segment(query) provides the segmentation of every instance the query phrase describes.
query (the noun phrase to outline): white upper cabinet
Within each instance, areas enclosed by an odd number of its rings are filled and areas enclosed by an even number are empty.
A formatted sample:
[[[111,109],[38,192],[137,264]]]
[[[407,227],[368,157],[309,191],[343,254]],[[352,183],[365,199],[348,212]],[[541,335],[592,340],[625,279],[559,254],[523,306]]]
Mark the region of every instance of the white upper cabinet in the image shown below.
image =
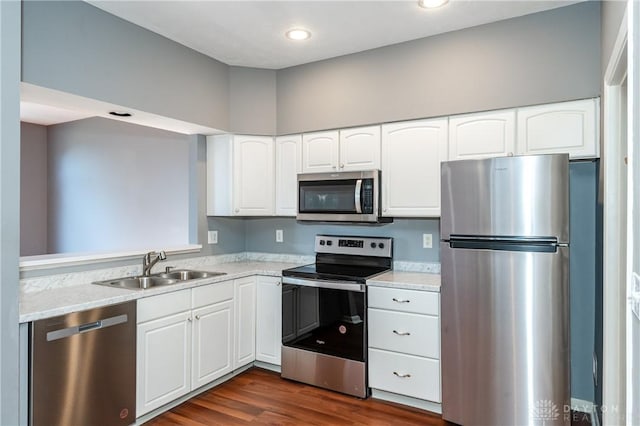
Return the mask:
[[[380,169],[381,139],[381,130],[380,126],[365,127],[340,130],[339,157],[339,171],[354,171]]]
[[[272,137],[258,136],[226,135],[207,137],[207,214],[213,216],[268,216],[274,214],[275,187],[274,164],[274,142]]]
[[[516,114],[515,110],[504,110],[500,111],[476,113],[449,117],[449,160],[475,159],[513,155],[515,151],[515,132]]]
[[[440,163],[447,160],[447,118],[441,119],[420,120],[382,125],[382,200],[383,216],[408,217],[436,217],[440,215]]]
[[[336,131],[319,132],[304,134],[302,151],[303,155],[302,168],[303,173],[370,170],[380,168],[380,151],[381,147],[380,132],[380,126],[369,126],[367,127],[353,128]]]
[[[302,151],[303,155],[302,168],[303,173],[329,172],[336,171],[338,164],[338,155],[339,133],[336,129],[335,131],[329,131],[310,133],[304,134],[302,140]]]
[[[590,158],[599,156],[599,99],[587,99],[583,100],[536,106],[518,109],[518,153],[525,154],[569,153],[570,158]]]
[[[275,140],[275,214],[279,216],[296,216],[297,210],[297,174],[302,172],[302,135],[279,136]]]

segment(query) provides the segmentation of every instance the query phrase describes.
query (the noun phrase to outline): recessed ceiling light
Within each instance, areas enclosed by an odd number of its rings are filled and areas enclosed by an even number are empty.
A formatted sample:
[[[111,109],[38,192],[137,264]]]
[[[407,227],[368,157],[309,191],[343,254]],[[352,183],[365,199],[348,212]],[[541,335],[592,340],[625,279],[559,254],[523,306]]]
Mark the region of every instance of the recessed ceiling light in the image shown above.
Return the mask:
[[[290,29],[292,30],[288,30],[285,34],[286,37],[292,40],[305,40],[310,38],[311,37],[311,33],[307,30],[303,29]]]
[[[432,8],[437,8],[442,6],[448,3],[449,0],[419,0],[418,3],[419,6],[425,8],[429,9]]]
[[[132,115],[132,114],[128,112],[110,111],[109,114],[113,116],[122,117],[131,117]]]

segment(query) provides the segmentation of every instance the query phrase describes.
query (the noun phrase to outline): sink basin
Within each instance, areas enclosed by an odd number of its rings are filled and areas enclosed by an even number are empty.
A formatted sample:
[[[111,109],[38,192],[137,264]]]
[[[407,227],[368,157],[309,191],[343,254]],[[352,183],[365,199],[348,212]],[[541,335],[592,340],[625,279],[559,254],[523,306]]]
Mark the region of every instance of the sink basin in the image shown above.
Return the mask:
[[[210,272],[190,270],[177,270],[166,273],[160,273],[149,276],[128,277],[102,281],[92,283],[95,284],[118,288],[135,289],[147,289],[155,287],[174,284],[195,279],[206,278],[218,276],[227,274],[220,272]]]
[[[139,277],[130,277],[103,281],[93,283],[96,284],[118,288],[137,289],[146,289],[154,287],[168,285],[176,283],[180,281],[176,279],[163,278],[154,276],[146,277],[148,276],[141,276]]]
[[[195,279],[208,278],[223,275],[227,273],[215,272],[210,272],[190,270],[176,270],[167,273],[163,273],[155,274],[155,276],[162,278],[169,279],[173,279],[181,281],[185,281]]]

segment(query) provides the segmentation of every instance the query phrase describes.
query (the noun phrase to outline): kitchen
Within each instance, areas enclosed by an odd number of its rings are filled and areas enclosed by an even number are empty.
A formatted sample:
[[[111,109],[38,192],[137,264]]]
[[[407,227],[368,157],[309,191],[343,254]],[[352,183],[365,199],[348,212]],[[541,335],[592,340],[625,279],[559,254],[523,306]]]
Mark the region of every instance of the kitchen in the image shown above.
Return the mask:
[[[227,67],[222,63],[205,58],[166,40],[96,10],[84,3],[47,6],[26,3],[24,7],[23,34],[23,81],[219,129],[230,129],[239,134],[285,134],[516,107],[596,97],[600,94],[601,56],[587,47],[600,45],[600,9],[595,5],[576,5],[567,10],[559,9],[542,15],[525,17],[434,38],[435,47],[427,39],[395,47],[382,48],[380,59],[372,52],[277,71]],[[207,242],[207,231],[218,231],[219,244],[205,246],[199,256],[251,252],[311,255],[313,235],[322,233],[378,235],[382,231],[396,240],[394,260],[416,263],[439,264],[438,249],[423,249],[422,234],[430,234],[435,241],[439,240],[438,219],[398,219],[391,225],[376,228],[304,225],[284,218],[226,219],[202,215],[198,216],[198,243]],[[530,48],[537,47],[537,55],[515,43],[507,46],[501,63],[499,54],[494,65],[486,63],[476,45],[480,39],[487,45],[497,38],[503,40],[517,28],[520,35],[531,32]],[[174,53],[182,68],[172,72],[170,61],[151,71],[142,67],[131,52],[161,49],[164,56]],[[105,32],[60,34],[62,28],[73,33],[78,26],[73,23],[88,19]],[[437,58],[443,58],[442,63],[455,64],[455,69],[445,69],[430,78],[416,78],[415,68],[436,72]],[[413,49],[424,49],[436,56],[424,59],[424,65],[400,66],[416,60]],[[399,62],[394,80],[372,70],[389,70],[387,53]],[[82,44],[104,46],[102,39],[111,41],[106,45],[129,46],[107,52],[83,48]],[[360,74],[364,64],[370,72],[370,80],[354,86],[353,72]],[[123,82],[144,82],[150,75],[158,82],[152,93],[142,85]],[[541,36],[544,32],[556,35],[551,57],[547,54],[551,47]],[[204,150],[204,138],[196,138],[196,155]],[[275,243],[274,232],[283,229],[284,243]],[[462,49],[463,53],[447,51],[449,42]],[[408,86],[383,84],[389,81],[406,81]],[[421,93],[430,93],[435,102],[425,102]],[[259,110],[265,114],[243,114],[255,109],[262,100]],[[79,45],[62,49],[60,40]],[[206,61],[207,74],[195,65]],[[216,80],[214,70],[230,78]],[[549,77],[560,69],[564,78]],[[556,62],[531,61],[529,56]],[[204,167],[201,163],[198,179],[203,179]],[[319,74],[321,68],[330,66],[329,73]],[[173,91],[177,85],[190,95]],[[203,210],[205,197],[197,197]],[[137,258],[122,265],[138,264]],[[495,87],[505,88],[496,96]],[[192,93],[209,94],[199,98]],[[477,81],[492,82],[478,86]],[[473,68],[473,75],[463,73]],[[172,103],[162,101],[171,96]]]

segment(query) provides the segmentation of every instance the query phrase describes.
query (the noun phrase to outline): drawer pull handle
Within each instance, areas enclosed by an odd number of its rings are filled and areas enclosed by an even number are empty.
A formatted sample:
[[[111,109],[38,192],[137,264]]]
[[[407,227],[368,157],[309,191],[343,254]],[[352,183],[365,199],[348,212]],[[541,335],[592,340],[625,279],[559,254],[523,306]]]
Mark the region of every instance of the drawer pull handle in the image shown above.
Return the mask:
[[[400,299],[394,298],[392,299],[394,302],[401,303],[408,303],[411,301],[407,299]]]
[[[316,343],[322,345],[326,344],[325,343],[325,341],[321,340],[316,340]]]
[[[393,374],[398,377],[401,378],[409,378],[412,376],[409,374],[400,374],[394,371]]]
[[[395,335],[404,336],[408,336],[412,333],[408,332],[398,332],[397,330],[393,330],[393,333],[397,334]]]

